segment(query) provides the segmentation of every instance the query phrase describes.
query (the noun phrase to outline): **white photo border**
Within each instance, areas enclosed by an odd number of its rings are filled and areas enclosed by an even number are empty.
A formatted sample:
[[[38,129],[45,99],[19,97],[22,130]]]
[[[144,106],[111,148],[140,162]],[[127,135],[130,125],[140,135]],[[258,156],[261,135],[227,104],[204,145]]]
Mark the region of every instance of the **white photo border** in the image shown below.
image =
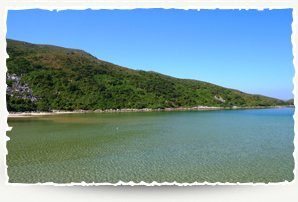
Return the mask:
[[[172,8],[183,9],[214,9],[218,8],[223,9],[274,9],[293,8],[292,39],[295,71],[297,68],[297,20],[297,15],[298,1],[294,0],[266,1],[241,0],[237,1],[221,0],[207,1],[209,0],[187,1],[178,0],[160,1],[144,1],[140,0],[132,1],[127,0],[95,1],[90,0],[46,1],[41,0],[21,1],[5,0],[0,3],[1,15],[0,19],[2,28],[0,41],[1,43],[0,55],[1,53],[0,86],[1,91],[0,106],[1,132],[0,141],[2,146],[1,150],[0,161],[4,163],[0,165],[1,173],[0,199],[4,196],[5,201],[15,201],[18,199],[33,198],[30,201],[40,200],[45,201],[49,200],[62,201],[66,197],[73,201],[79,200],[78,193],[85,195],[80,199],[92,200],[100,196],[107,200],[112,199],[116,201],[121,200],[128,200],[123,196],[132,197],[136,201],[157,201],[161,200],[172,201],[182,201],[186,194],[190,196],[189,200],[196,200],[196,196],[204,200],[210,200],[230,201],[234,199],[244,201],[296,201],[298,198],[298,184],[296,179],[297,167],[296,163],[298,158],[296,149],[297,143],[297,139],[296,135],[294,141],[295,149],[294,153],[295,165],[294,173],[295,177],[294,181],[290,182],[271,183],[267,184],[263,183],[201,183],[158,183],[154,182],[149,184],[144,182],[139,183],[129,182],[130,183],[118,182],[117,184],[103,183],[77,183],[63,184],[47,183],[30,185],[26,184],[12,184],[8,183],[6,160],[7,149],[6,148],[6,141],[10,139],[6,135],[6,131],[12,129],[7,126],[7,119],[8,113],[6,109],[5,95],[6,89],[5,77],[6,71],[6,59],[8,56],[6,52],[6,22],[8,10],[30,9],[37,8],[51,10],[60,10],[71,9],[82,10],[90,8],[93,9],[123,9],[146,8],[163,8],[168,9]],[[142,185],[137,188],[121,188],[126,186],[118,186],[116,189],[111,186],[99,186],[102,188],[90,188],[89,191],[78,187],[92,185],[129,185],[131,186]],[[297,103],[296,97],[297,91],[297,74],[293,79],[294,86],[295,106]],[[296,111],[294,115],[295,125],[294,130],[296,134],[297,126],[296,122],[297,116]],[[45,188],[41,188],[35,185],[55,185]],[[212,185],[246,185],[244,186],[214,186]],[[193,185],[210,185],[203,188],[199,188],[203,186],[191,186]],[[73,186],[72,190],[62,186]],[[179,185],[177,186],[166,186],[158,187],[162,185]],[[146,186],[156,186],[153,188],[146,188]],[[189,186],[186,188],[179,188],[179,186]],[[62,195],[59,197],[54,196],[55,194]],[[218,188],[220,187],[230,187],[228,188]],[[145,196],[150,193],[150,197]],[[257,185],[266,185],[264,186],[255,186]],[[38,197],[31,197],[33,195]],[[49,196],[52,193],[56,193]]]

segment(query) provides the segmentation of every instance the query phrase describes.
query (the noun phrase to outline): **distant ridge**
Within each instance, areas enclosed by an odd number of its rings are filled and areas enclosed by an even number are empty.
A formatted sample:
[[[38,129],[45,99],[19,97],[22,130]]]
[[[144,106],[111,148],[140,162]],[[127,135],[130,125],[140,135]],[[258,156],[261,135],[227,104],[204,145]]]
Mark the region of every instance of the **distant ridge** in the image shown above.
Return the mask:
[[[72,49],[49,45],[38,45],[21,41],[7,39],[7,52],[9,56],[7,63],[8,73],[16,75],[19,79],[18,89],[14,79],[7,79],[7,83],[10,89],[7,93],[7,105],[8,111],[35,111],[33,110],[45,111],[53,109],[58,110],[74,110],[83,109],[87,110],[106,109],[111,109],[172,108],[204,106],[224,107],[243,106],[261,106],[288,105],[293,104],[293,100],[285,101],[260,95],[254,95],[208,83],[196,80],[186,79],[180,79],[165,75],[152,71],[133,70],[100,60],[85,51],[77,49]],[[26,86],[28,92],[23,91],[22,86]],[[27,97],[34,98],[33,102]]]

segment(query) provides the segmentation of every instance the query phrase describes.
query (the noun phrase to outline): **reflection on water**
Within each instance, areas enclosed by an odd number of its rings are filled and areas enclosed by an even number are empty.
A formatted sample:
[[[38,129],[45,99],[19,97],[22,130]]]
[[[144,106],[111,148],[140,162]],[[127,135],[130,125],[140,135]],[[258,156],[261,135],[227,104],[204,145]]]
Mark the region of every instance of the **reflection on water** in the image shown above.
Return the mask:
[[[294,159],[292,154],[294,150],[294,123],[293,118],[294,108],[283,108],[281,109],[259,109],[203,111],[167,112],[141,112],[101,114],[97,113],[83,114],[68,114],[48,116],[40,116],[32,118],[18,118],[8,119],[8,125],[14,128],[6,134],[11,138],[7,143],[8,154],[7,159],[9,182],[27,183],[48,182],[64,183],[77,182],[106,182],[115,183],[121,180],[125,182],[132,181],[136,182],[144,181],[149,183],[153,181],[162,182],[226,182],[277,182],[293,180]]]

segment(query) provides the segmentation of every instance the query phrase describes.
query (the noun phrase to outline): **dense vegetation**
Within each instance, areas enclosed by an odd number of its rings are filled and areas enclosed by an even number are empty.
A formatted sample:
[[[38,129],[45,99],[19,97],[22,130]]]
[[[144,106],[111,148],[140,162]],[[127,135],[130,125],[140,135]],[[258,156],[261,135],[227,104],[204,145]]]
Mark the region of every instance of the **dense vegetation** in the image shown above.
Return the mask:
[[[7,63],[8,72],[17,74],[22,76],[21,82],[26,82],[33,89],[34,95],[42,99],[35,103],[19,98],[7,96],[7,105],[9,111],[21,111],[57,109],[64,110],[87,109],[93,110],[98,109],[148,108],[169,108],[203,106],[221,106],[225,107],[240,106],[259,106],[282,105],[293,104],[293,100],[286,102],[280,100],[259,95],[253,95],[207,83],[195,80],[179,79],[153,72],[139,71],[133,70],[102,61],[81,50],[69,49],[55,46],[45,45],[38,45],[7,39],[7,52],[9,56]],[[226,101],[224,102],[215,99],[214,96],[221,97]],[[8,85],[12,85],[11,81],[8,81]]]

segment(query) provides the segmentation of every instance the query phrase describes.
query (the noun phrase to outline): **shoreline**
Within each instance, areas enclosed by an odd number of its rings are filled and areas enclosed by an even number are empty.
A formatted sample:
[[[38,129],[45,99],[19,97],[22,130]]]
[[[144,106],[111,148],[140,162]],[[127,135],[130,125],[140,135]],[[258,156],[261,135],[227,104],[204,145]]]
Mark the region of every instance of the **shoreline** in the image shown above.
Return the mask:
[[[283,106],[270,106],[262,107],[264,106],[252,107],[236,107],[238,106],[230,107],[213,107],[201,106],[189,108],[177,108],[153,109],[149,108],[137,109],[120,109],[92,110],[75,110],[71,111],[63,110],[54,110],[51,112],[39,112],[35,111],[31,112],[10,112],[8,116],[8,118],[20,118],[35,117],[43,115],[51,115],[64,114],[85,113],[111,113],[132,112],[141,112],[162,111],[202,111],[207,110],[238,109],[256,109],[275,108],[279,108],[296,107],[293,105],[287,105]]]

